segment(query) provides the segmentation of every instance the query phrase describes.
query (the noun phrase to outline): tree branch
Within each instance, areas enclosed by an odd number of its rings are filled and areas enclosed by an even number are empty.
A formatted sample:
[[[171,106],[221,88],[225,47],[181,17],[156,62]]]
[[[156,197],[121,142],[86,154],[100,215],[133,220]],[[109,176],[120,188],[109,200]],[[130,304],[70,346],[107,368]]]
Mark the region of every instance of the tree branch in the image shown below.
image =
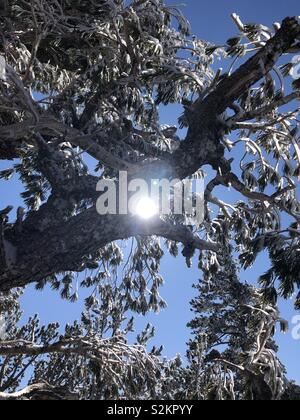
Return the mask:
[[[36,400],[34,399],[43,400],[77,400],[78,398],[77,394],[71,393],[67,389],[60,387],[54,387],[46,383],[37,383],[39,384],[34,384],[27,387],[20,391],[11,394],[7,393],[0,392],[0,400]]]
[[[300,27],[299,20],[294,17],[292,18],[286,18],[283,22],[281,27],[272,39],[271,38],[261,50],[251,58],[229,77],[222,80],[214,92],[209,96],[205,102],[215,106],[217,113],[221,114],[230,104],[235,102],[240,96],[263,77],[270,72],[282,54],[286,53],[293,44],[300,34]]]
[[[100,144],[103,140],[103,133],[84,134],[79,130],[56,120],[53,116],[46,114],[41,116],[37,122],[31,119],[8,126],[4,126],[0,127],[0,142],[11,141],[24,141],[24,138],[29,137],[29,144],[34,144],[30,139],[34,133],[37,134],[60,137],[65,142],[70,142],[73,146],[77,146],[97,160],[111,168],[119,170],[129,170],[133,171],[134,165],[121,159],[109,152]]]
[[[229,124],[236,122],[241,122],[258,118],[260,118],[264,117],[277,108],[286,105],[294,100],[299,99],[300,99],[300,92],[298,91],[297,91],[279,99],[264,107],[260,108],[247,112],[244,113],[235,118],[230,119],[228,122]]]
[[[133,365],[142,371],[147,371],[155,376],[157,372],[159,359],[155,355],[149,354],[143,346],[127,344],[122,335],[116,336],[109,338],[99,338],[95,334],[69,338],[63,338],[56,342],[40,345],[30,342],[22,340],[18,340],[5,342],[0,342],[0,356],[18,357],[22,356],[27,357],[57,354],[68,357],[75,356],[79,356],[84,359],[91,361],[98,366],[101,373],[108,380],[118,381],[121,368],[131,370]],[[41,389],[39,384],[16,393],[12,394],[0,393],[0,399],[18,399],[31,397],[32,393],[44,391],[46,396],[49,390],[51,396],[57,392],[59,397],[63,392],[71,398],[77,396],[74,394],[70,394],[63,388],[54,388],[47,384],[43,384]]]
[[[172,165],[175,169],[175,173],[181,178],[185,178],[195,172],[202,166],[206,164],[211,164],[217,168],[219,160],[223,158],[225,150],[220,141],[227,129],[225,121],[220,120],[220,115],[246,92],[263,77],[270,72],[282,54],[284,54],[294,43],[300,33],[300,26],[297,18],[288,18],[283,21],[281,29],[268,41],[264,47],[231,75],[222,79],[213,91],[203,99],[201,97],[186,111],[189,124],[189,130],[185,141],[183,141],[178,149],[173,155],[173,160]]]
[[[101,216],[97,213],[96,208],[93,207],[67,221],[60,221],[55,224],[51,223],[49,227],[42,232],[36,229],[37,219],[25,220],[22,227],[22,236],[11,229],[6,231],[6,240],[13,246],[17,253],[13,266],[10,270],[0,267],[0,290],[2,291],[24,286],[29,283],[39,281],[57,272],[74,271],[75,263],[77,268],[83,260],[83,258],[92,254],[109,243],[117,240],[121,240],[136,236],[151,236],[155,235],[187,245],[192,246],[196,249],[218,252],[219,248],[217,244],[204,241],[195,235],[185,226],[172,225],[156,217],[146,222],[134,216],[111,215]]]
[[[217,170],[221,165],[225,149],[221,142],[224,132],[224,122],[220,121],[219,115],[248,89],[270,71],[281,55],[288,50],[300,33],[300,26],[296,18],[287,18],[283,23],[281,28],[271,40],[254,56],[229,77],[223,79],[205,99],[194,103],[188,112],[189,128],[186,140],[181,143],[179,148],[167,160],[153,159],[138,165],[133,165],[113,155],[101,146],[101,133],[93,134],[85,134],[58,121],[49,114],[39,116],[38,121],[32,120],[0,128],[0,144],[5,139],[23,139],[25,134],[33,131],[43,135],[60,136],[73,145],[78,146],[110,168],[128,170],[129,174],[142,178],[148,177],[153,178],[178,178],[183,179],[193,174],[205,164],[210,164]],[[157,235],[188,245],[192,243],[195,248],[206,249],[217,252],[219,248],[216,244],[206,243],[194,237],[187,228],[169,225],[160,219],[155,219],[145,224],[135,217],[121,216],[99,216],[94,207],[66,221],[59,220],[50,228],[40,231],[36,226],[47,221],[47,212],[37,212],[34,218],[37,222],[41,216],[45,219],[34,225],[30,220],[24,221],[22,234],[17,235],[14,229],[5,229],[5,238],[17,252],[13,269],[0,269],[0,290],[6,290],[44,279],[54,273],[73,269],[77,261],[77,268],[84,256],[92,254],[110,242],[138,235],[146,236]],[[236,177],[231,176],[225,183],[232,183],[233,187],[250,199],[265,201],[273,205],[280,205],[278,200],[263,194],[249,191]]]

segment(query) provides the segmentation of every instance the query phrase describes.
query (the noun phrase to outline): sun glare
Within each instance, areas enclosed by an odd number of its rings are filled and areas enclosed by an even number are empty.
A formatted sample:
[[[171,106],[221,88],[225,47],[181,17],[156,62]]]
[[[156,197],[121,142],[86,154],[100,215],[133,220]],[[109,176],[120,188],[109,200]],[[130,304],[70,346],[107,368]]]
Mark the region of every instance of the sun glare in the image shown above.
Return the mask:
[[[138,201],[135,211],[136,215],[144,219],[150,219],[156,215],[158,214],[158,209],[155,203],[152,199],[148,197],[144,197]]]

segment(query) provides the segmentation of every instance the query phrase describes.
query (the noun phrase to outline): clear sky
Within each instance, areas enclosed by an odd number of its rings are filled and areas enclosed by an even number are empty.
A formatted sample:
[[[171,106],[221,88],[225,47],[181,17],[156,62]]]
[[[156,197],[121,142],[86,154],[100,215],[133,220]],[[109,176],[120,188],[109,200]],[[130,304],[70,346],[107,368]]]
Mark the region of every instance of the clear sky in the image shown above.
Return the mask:
[[[236,29],[230,17],[230,13],[237,12],[245,22],[259,22],[269,25],[276,21],[281,21],[285,16],[300,15],[299,0],[272,1],[221,0],[208,1],[185,0],[184,14],[188,17],[192,25],[193,32],[202,38],[218,44],[223,43],[230,37],[236,34]],[[168,309],[158,315],[152,315],[138,319],[138,326],[143,326],[149,321],[157,327],[157,335],[153,344],[165,344],[165,354],[170,358],[178,353],[185,354],[185,343],[189,337],[189,332],[185,325],[191,320],[192,315],[189,308],[189,302],[193,295],[192,285],[200,278],[201,274],[196,268],[187,269],[183,257],[176,259],[166,257],[163,262],[162,271],[166,281],[161,294],[167,300],[169,305]],[[54,321],[69,322],[77,318],[80,313],[79,304],[71,304],[61,301],[55,292],[48,291],[41,293],[35,291],[29,286],[22,300],[24,311],[27,317],[33,313],[38,313],[44,323]],[[300,341],[293,340],[291,332],[285,335],[277,334],[277,340],[280,345],[280,357],[287,367],[289,376],[300,384],[300,370],[299,361]],[[4,208],[8,204],[18,204],[16,198],[19,187],[16,182],[15,190],[11,190],[11,182],[5,186],[0,183],[0,207]],[[261,256],[256,268],[243,274],[243,279],[252,282],[264,271],[268,263],[266,256]],[[162,112],[162,123],[176,124],[178,108],[171,108]],[[292,302],[285,302],[281,304],[282,316],[290,322],[296,314],[292,306]],[[8,166],[0,163],[0,169]],[[173,4],[177,1],[170,0],[169,4]]]

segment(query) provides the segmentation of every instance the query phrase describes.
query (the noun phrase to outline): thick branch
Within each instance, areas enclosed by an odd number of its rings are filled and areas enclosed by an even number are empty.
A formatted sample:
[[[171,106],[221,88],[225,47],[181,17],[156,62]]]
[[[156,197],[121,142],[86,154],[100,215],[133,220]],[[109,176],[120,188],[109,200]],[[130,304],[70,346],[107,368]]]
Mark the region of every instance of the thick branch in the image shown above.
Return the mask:
[[[288,51],[300,34],[300,26],[297,18],[286,18],[283,22],[281,27],[274,37],[270,39],[262,49],[237,70],[229,77],[222,80],[215,91],[207,98],[206,102],[214,105],[218,113],[222,113],[232,103],[238,99],[246,91],[263,77],[270,72],[282,54]]]
[[[10,270],[3,270],[0,274],[0,290],[2,291],[21,286],[44,279],[49,276],[62,271],[76,271],[85,256],[89,256],[112,241],[120,240],[136,236],[150,236],[155,235],[187,245],[201,250],[205,249],[217,252],[219,248],[217,244],[204,241],[197,237],[185,226],[177,226],[169,224],[157,217],[149,221],[145,222],[136,217],[130,216],[113,215],[101,216],[97,213],[96,208],[93,207],[67,221],[54,224],[41,233],[36,229],[37,219],[33,220],[34,224],[24,222],[22,236],[11,230],[6,232],[7,240],[16,251],[16,258]]]
[[[229,77],[225,77],[217,86],[214,91],[207,96],[203,101],[201,98],[193,104],[187,112],[187,117],[189,121],[189,130],[186,139],[179,148],[173,155],[173,164],[177,176],[184,178],[194,173],[202,166],[206,164],[210,164],[217,168],[218,162],[224,155],[224,149],[221,144],[220,140],[224,133],[225,122],[220,121],[220,115],[246,92],[262,78],[270,72],[282,54],[288,51],[300,33],[300,26],[297,18],[288,18],[283,21],[281,29],[267,43],[259,52],[252,57]]]
[[[59,387],[54,387],[46,383],[40,383],[38,384],[34,384],[27,387],[20,391],[11,394],[7,393],[0,392],[0,400],[8,401],[9,400],[36,400],[34,399],[43,400],[77,400],[78,396],[75,394],[68,391],[67,389]]]

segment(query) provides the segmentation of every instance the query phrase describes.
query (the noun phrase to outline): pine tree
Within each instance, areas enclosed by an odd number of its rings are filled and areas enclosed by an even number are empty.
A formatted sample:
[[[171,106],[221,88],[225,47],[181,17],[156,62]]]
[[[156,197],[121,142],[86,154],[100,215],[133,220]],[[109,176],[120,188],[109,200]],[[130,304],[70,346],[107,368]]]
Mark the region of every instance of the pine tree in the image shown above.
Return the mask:
[[[296,193],[300,171],[298,81],[291,82],[288,76],[295,73],[293,55],[299,51],[300,18],[288,18],[271,28],[258,24],[244,24],[237,14],[231,15],[240,33],[221,47],[193,36],[190,26],[178,8],[166,5],[163,0],[99,0],[81,1],[61,0],[1,1],[0,40],[0,181],[13,189],[18,181],[22,189],[16,210],[6,201],[0,215],[0,399],[194,399],[297,399],[298,388],[286,380],[284,369],[276,355],[273,333],[277,323],[286,328],[278,313],[277,296],[291,297],[299,286],[299,228],[300,208]],[[189,267],[198,252],[202,281],[196,285],[199,295],[191,304],[196,318],[189,324],[195,334],[188,347],[189,366],[179,359],[165,361],[162,348],[148,350],[147,343],[154,333],[150,325],[133,340],[134,317],[166,308],[159,291],[164,281],[160,273],[160,263],[166,252],[177,258],[181,249]],[[153,180],[183,180],[203,177],[207,166],[209,170],[204,195],[205,218],[195,226],[190,226],[190,215],[156,215],[146,221],[133,214],[99,214],[96,204],[100,194],[97,188],[99,180],[111,180],[121,189],[119,173],[124,170],[130,179],[143,179],[149,186]],[[66,327],[57,323],[41,327],[36,315],[24,322],[18,302],[24,288],[33,283],[39,291],[48,285],[65,299],[75,303],[81,292],[87,296],[80,321]],[[270,253],[271,269],[250,286],[242,282],[241,269],[248,269],[265,249]],[[161,123],[159,106],[182,105],[177,125],[187,130],[185,139],[175,124],[167,127]],[[215,71],[215,59],[220,58],[232,62],[229,72]],[[20,390],[29,377],[28,386]]]

